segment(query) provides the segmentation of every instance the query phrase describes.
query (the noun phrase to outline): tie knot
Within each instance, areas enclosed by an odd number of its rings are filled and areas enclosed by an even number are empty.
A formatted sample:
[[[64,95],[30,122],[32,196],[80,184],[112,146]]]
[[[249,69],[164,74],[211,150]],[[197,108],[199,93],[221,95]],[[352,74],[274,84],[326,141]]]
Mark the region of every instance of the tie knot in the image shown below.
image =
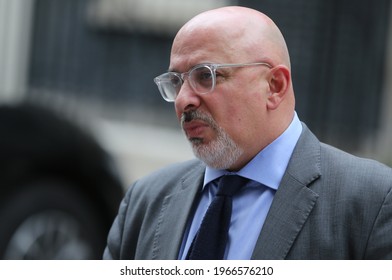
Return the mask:
[[[218,183],[218,188],[217,195],[220,196],[232,196],[244,186],[248,181],[248,179],[240,176],[238,175],[226,175],[221,177]]]

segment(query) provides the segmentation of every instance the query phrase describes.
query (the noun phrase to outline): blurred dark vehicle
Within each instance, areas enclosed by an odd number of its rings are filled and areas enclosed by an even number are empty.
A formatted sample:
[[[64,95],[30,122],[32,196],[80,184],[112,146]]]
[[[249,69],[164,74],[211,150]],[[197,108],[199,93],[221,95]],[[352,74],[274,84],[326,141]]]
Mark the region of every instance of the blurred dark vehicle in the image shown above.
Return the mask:
[[[49,110],[26,104],[9,106],[0,106],[0,247],[0,258],[5,259],[101,259],[106,242],[106,236],[116,214],[123,192],[120,182],[115,173],[109,157],[90,136],[82,132],[80,128],[61,118]]]

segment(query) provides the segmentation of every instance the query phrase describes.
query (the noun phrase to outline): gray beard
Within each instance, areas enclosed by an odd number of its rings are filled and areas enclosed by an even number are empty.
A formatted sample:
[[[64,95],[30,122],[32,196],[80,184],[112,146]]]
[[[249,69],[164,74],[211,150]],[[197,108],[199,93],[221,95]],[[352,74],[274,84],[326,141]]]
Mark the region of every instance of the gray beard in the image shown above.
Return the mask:
[[[181,120],[181,124],[187,121],[196,120],[196,119],[201,120],[209,124],[216,132],[217,138],[209,143],[204,143],[204,139],[200,138],[190,138],[189,140],[192,146],[193,152],[197,158],[201,160],[210,167],[217,169],[230,169],[238,160],[243,153],[243,151],[234,141],[222,128],[218,126],[214,119],[210,115],[196,111],[191,111],[183,113]]]

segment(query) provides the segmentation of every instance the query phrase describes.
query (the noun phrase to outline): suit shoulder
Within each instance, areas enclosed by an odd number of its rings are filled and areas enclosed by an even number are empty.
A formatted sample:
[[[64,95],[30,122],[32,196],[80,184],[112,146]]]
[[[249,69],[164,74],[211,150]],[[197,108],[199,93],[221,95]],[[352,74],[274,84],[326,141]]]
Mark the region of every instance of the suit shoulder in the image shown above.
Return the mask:
[[[321,150],[322,156],[324,160],[332,161],[336,165],[343,165],[349,167],[356,167],[353,169],[362,168],[360,169],[366,168],[377,169],[381,172],[391,173],[392,169],[388,166],[375,160],[367,158],[359,157],[341,150],[337,148],[321,142]]]
[[[200,160],[195,159],[177,163],[166,166],[155,171],[146,176],[143,177],[138,181],[143,182],[156,181],[158,178],[160,182],[169,182],[173,180],[177,180],[181,177],[186,176],[190,173],[192,173],[198,170],[204,169],[205,166]]]
[[[333,174],[336,178],[350,180],[355,183],[355,182],[363,184],[367,183],[371,185],[383,185],[390,189],[392,185],[392,169],[386,165],[374,160],[353,155],[331,146],[327,144],[321,143],[321,158],[323,169],[324,169],[322,173],[327,174]]]
[[[196,159],[178,163],[172,164],[157,170],[137,180],[130,188],[133,192],[142,193],[149,196],[154,195],[166,194],[169,192],[174,191],[174,188],[179,185],[180,181],[186,178],[192,177],[202,178],[205,170],[205,165],[200,161]]]

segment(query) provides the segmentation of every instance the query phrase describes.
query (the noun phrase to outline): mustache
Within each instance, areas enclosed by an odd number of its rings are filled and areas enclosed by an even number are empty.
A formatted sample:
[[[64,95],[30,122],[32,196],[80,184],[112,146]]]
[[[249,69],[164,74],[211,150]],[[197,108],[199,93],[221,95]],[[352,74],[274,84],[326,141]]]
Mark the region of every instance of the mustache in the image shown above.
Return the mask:
[[[182,114],[181,119],[181,126],[182,126],[187,122],[189,122],[195,120],[200,120],[206,123],[212,127],[216,129],[217,125],[214,119],[208,114],[201,112],[197,110],[190,110],[192,111],[187,111]]]

